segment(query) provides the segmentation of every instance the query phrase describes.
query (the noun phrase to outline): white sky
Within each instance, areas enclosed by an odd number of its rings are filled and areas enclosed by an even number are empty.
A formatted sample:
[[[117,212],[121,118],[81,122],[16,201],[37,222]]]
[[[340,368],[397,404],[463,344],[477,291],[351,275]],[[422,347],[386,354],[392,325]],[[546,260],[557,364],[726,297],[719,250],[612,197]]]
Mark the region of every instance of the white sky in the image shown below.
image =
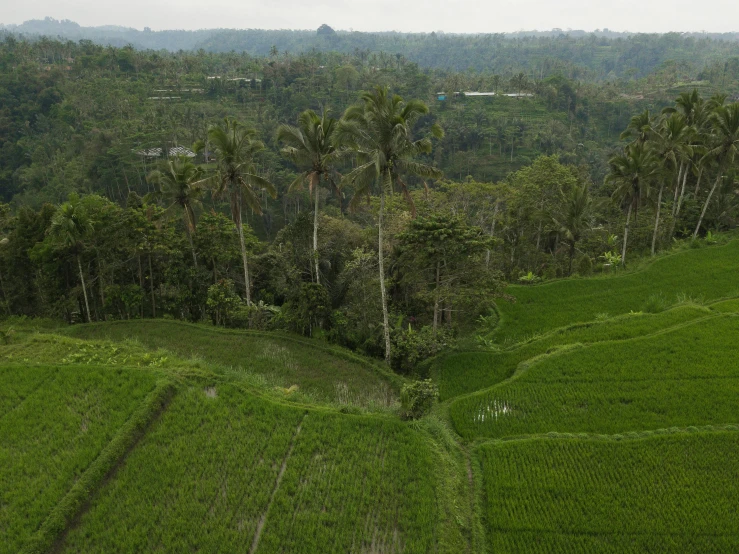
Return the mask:
[[[718,0],[702,3],[691,0],[455,0],[314,0],[114,0],[0,0],[0,23],[9,24],[50,16],[56,19],[69,19],[85,26],[114,24],[142,29],[147,25],[153,29],[251,28],[274,29],[315,29],[324,22],[338,30],[426,32],[437,31],[474,33],[481,32],[509,32],[521,30],[580,29],[588,31],[605,28],[617,31],[647,32],[692,31],[724,32],[739,31],[739,2],[735,0]]]

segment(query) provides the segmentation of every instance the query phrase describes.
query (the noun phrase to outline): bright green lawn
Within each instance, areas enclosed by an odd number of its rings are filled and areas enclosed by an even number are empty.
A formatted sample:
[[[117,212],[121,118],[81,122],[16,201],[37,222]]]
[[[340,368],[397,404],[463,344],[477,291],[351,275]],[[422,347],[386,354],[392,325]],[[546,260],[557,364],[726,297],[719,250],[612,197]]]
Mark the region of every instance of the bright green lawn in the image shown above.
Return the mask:
[[[736,400],[739,395],[739,362],[736,339],[739,334],[739,317],[731,314],[695,322],[664,333],[631,340],[598,343],[587,347],[578,347],[536,360],[510,380],[486,390],[455,400],[450,406],[450,414],[456,430],[464,437],[502,437],[558,431],[567,432],[613,433],[666,427],[739,422],[739,411]]]
[[[666,553],[710,553],[739,551],[739,485],[736,462],[739,457],[739,431],[686,433],[622,441],[567,439],[533,439],[485,444],[476,450],[482,467],[485,528],[490,553]]]
[[[232,331],[165,320],[136,320],[76,326],[67,329],[67,335],[85,339],[108,339],[116,341],[132,338],[153,349],[163,348],[183,357],[199,357],[209,363],[232,368],[237,372],[243,370],[263,376],[269,383],[283,387],[298,385],[301,391],[323,401],[370,406],[387,406],[395,401],[395,380],[371,364],[342,350],[323,347],[312,341],[275,334]]]
[[[0,391],[14,390],[18,400],[25,385],[22,395],[28,394],[9,411],[0,416],[0,553],[17,552],[36,530],[71,487],[93,461],[154,385],[156,375],[139,371],[70,366],[54,368],[42,367],[0,367]]]
[[[702,298],[707,301],[731,296],[739,296],[739,241],[735,240],[725,245],[693,249],[667,256],[657,260],[642,271],[621,275],[579,279],[569,279],[533,286],[510,286],[506,291],[517,299],[515,303],[499,302],[501,320],[494,338],[499,342],[516,342],[547,331],[574,323],[594,320],[597,314],[615,315],[642,310],[651,296],[660,294],[668,303],[673,303],[680,297]]]

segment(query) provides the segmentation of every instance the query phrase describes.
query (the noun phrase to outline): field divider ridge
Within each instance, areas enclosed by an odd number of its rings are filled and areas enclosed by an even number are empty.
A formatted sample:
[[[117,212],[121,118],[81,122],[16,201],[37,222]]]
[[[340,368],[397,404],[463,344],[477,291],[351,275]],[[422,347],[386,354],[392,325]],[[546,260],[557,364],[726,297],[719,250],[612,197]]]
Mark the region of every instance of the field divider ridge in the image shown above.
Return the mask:
[[[119,429],[113,438],[105,447],[61,500],[52,510],[38,530],[24,546],[21,550],[21,554],[41,554],[50,550],[62,539],[69,526],[81,513],[94,492],[109,476],[113,474],[120,463],[143,435],[152,422],[161,414],[175,392],[174,383],[168,379],[162,379],[156,383],[154,388],[129,418]]]
[[[645,340],[666,334],[694,325],[721,318],[739,317],[739,315],[731,313],[718,313],[691,320],[644,335],[620,339],[615,339],[585,343],[577,342],[552,346],[549,351],[534,356],[519,363],[511,376],[504,380],[491,386],[465,394],[453,397],[447,400],[450,405],[459,401],[476,396],[480,396],[507,385],[516,380],[533,366],[549,358],[567,354],[576,350],[607,344],[614,344]]]
[[[473,441],[473,447],[477,448],[492,444],[504,444],[540,440],[576,440],[600,442],[624,442],[651,438],[655,437],[685,434],[733,432],[739,432],[739,423],[732,423],[728,424],[717,424],[697,426],[659,428],[651,430],[627,431],[622,433],[608,434],[588,433],[554,432],[540,433],[489,439]]]

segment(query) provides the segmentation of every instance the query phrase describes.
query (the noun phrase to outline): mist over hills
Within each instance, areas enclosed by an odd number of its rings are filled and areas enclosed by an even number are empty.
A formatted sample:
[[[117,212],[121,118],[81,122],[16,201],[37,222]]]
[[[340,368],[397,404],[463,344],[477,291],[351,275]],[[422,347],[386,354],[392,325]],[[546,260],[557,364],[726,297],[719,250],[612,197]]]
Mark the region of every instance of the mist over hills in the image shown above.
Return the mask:
[[[69,20],[58,20],[48,17],[42,20],[30,20],[18,25],[0,25],[0,31],[34,40],[44,36],[77,41],[88,40],[100,44],[121,47],[129,45],[142,50],[204,50],[208,52],[245,52],[256,57],[285,52],[296,53],[316,51],[322,52],[363,53],[381,52],[398,55],[423,67],[456,70],[472,69],[501,71],[510,66],[531,68],[544,59],[566,61],[606,75],[613,71],[616,76],[629,69],[637,76],[643,75],[668,60],[704,65],[726,58],[739,55],[739,33],[682,33],[652,34],[618,32],[605,29],[589,32],[578,30],[519,31],[514,33],[460,34],[437,32],[421,33],[341,31],[324,24],[317,30],[218,29],[153,31],[147,27],[143,30],[113,25],[86,27]]]

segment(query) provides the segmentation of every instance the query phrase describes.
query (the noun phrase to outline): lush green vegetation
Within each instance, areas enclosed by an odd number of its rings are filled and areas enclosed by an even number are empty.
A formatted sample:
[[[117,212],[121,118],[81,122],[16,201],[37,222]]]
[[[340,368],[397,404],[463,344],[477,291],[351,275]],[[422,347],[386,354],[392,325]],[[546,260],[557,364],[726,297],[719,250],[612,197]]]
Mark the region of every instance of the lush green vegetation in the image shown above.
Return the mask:
[[[93,462],[154,385],[156,375],[152,373],[95,367],[41,367],[3,366],[0,370],[0,397],[5,410],[0,420],[0,515],[1,551],[11,553],[20,549]]]
[[[526,339],[562,326],[630,312],[648,309],[650,303],[669,305],[685,299],[708,301],[738,295],[739,288],[732,276],[736,274],[736,260],[739,255],[739,241],[733,241],[723,246],[702,250],[689,250],[659,259],[642,271],[621,275],[604,276],[596,279],[565,280],[533,286],[510,286],[507,292],[515,298],[515,303],[500,302],[501,322],[494,335],[496,342],[511,343]]]
[[[63,551],[76,552],[218,550],[231,550],[259,543],[259,552],[281,551],[288,545],[303,552],[361,550],[382,545],[410,552],[427,552],[431,547],[436,518],[431,473],[433,469],[426,445],[396,421],[357,417],[345,417],[295,409],[259,399],[231,385],[216,385],[183,389],[114,478],[98,494],[77,527],[66,538]]]
[[[242,372],[260,375],[269,385],[287,388],[297,385],[300,391],[320,401],[375,407],[388,407],[397,400],[397,377],[387,370],[339,348],[325,346],[294,336],[253,332],[233,331],[164,320],[145,320],[141,321],[121,321],[108,324],[95,324],[69,327],[67,334],[84,339],[104,339],[116,341],[134,339],[150,349],[162,348],[186,359],[195,357],[215,366],[220,366],[230,374],[237,376]]]
[[[713,316],[709,308],[693,304],[685,304],[657,314],[637,312],[600,320],[577,324],[558,329],[506,349],[462,352],[453,352],[440,357],[434,361],[434,370],[438,375],[442,400],[492,386],[512,376],[521,363],[569,344],[586,344],[609,340],[622,340],[644,336],[697,319]],[[716,304],[716,310],[731,311],[726,303]]]
[[[488,539],[488,552],[701,552],[731,552],[739,548],[739,517],[734,506],[737,490],[735,461],[739,451],[739,435],[736,427],[730,432],[691,432],[626,440],[534,439],[486,444],[478,448],[484,481],[485,523]]]
[[[734,314],[705,319],[649,335],[624,341],[607,341],[584,347],[573,345],[519,366],[519,373],[511,380],[479,393],[456,400],[449,410],[458,432],[467,437],[481,436],[501,437],[554,432],[615,433],[667,427],[725,423],[735,422],[736,414],[733,398],[739,386],[739,372],[732,338],[739,328],[739,320]],[[711,357],[710,365],[705,364],[708,351]]]

